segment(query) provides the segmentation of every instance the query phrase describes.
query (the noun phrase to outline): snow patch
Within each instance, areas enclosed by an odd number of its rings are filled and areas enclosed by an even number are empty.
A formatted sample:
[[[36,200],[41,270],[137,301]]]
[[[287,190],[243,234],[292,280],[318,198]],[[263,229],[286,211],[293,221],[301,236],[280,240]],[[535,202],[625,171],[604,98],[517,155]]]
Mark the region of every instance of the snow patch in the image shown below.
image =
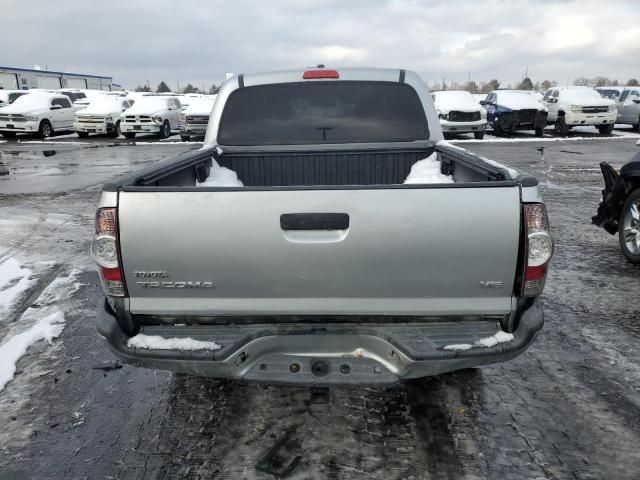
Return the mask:
[[[502,343],[507,343],[514,340],[513,334],[502,331],[498,331],[492,336],[479,339],[472,344],[458,344],[448,345],[444,347],[444,350],[459,351],[466,351],[475,347],[482,348],[489,348]]]
[[[449,175],[445,175],[441,173],[441,164],[437,159],[437,153],[435,152],[426,158],[418,161],[412,165],[411,170],[409,174],[403,183],[406,184],[423,184],[446,183],[454,183],[453,178]]]
[[[162,350],[178,350],[185,351],[208,350],[217,350],[222,347],[214,342],[196,340],[191,338],[166,338],[155,335],[150,335],[138,334],[128,340],[127,345],[132,348]]]
[[[197,182],[196,187],[242,187],[243,183],[238,178],[236,172],[225,167],[222,167],[212,158],[212,164],[209,176],[204,182]]]
[[[0,264],[0,321],[3,320],[2,315],[6,313],[15,303],[23,293],[29,289],[35,282],[31,277],[33,272],[20,264],[20,262],[13,258],[9,258]]]
[[[0,346],[0,391],[2,391],[6,385],[14,376],[16,369],[16,363],[26,352],[29,347],[39,341],[44,339],[50,342],[59,336],[63,330],[65,318],[62,312],[57,311],[48,315],[24,332],[13,336]]]

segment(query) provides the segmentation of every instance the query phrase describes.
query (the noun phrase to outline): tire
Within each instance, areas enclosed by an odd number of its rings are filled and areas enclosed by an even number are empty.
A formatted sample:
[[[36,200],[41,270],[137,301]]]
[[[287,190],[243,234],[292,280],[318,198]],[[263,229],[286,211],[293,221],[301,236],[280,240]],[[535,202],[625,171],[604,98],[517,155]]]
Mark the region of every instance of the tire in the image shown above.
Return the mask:
[[[498,137],[502,137],[505,136],[505,132],[498,123],[495,123],[493,127],[493,132],[494,136]]]
[[[558,116],[557,120],[555,122],[555,133],[564,137],[568,136],[567,135],[569,130],[566,124],[566,122],[564,116]]]
[[[38,129],[37,136],[42,139],[50,138],[53,134],[53,129],[49,121],[45,119],[41,121]]]
[[[111,132],[110,136],[114,138],[118,138],[121,134],[120,126],[120,122],[118,121],[115,126],[115,128],[113,132]]]
[[[605,134],[609,135],[613,132],[614,126],[614,124],[609,124],[607,125],[601,125],[597,127],[600,134]]]
[[[16,136],[16,132],[2,132],[1,135],[6,138],[15,138]]]
[[[134,139],[136,135],[136,132],[125,132],[124,135],[125,138],[128,139]]]
[[[78,137],[82,138],[86,138],[90,135],[89,134],[88,132],[76,132],[78,136]]]
[[[169,123],[168,120],[165,120],[162,126],[159,136],[164,139],[168,138],[171,134],[171,128]]]
[[[485,132],[483,131],[476,131],[478,132],[473,132],[474,134],[474,138],[478,140],[482,140],[484,137]]]
[[[185,142],[189,142],[191,137],[188,135],[182,135],[181,133],[180,137],[181,141]]]
[[[636,124],[632,125],[634,131],[639,132],[640,130],[640,118],[638,118]]]
[[[640,264],[640,188],[632,191],[627,198],[620,215],[619,224],[619,243],[623,254],[631,263]]]
[[[535,136],[538,137],[543,137],[543,128],[536,128],[535,131]]]

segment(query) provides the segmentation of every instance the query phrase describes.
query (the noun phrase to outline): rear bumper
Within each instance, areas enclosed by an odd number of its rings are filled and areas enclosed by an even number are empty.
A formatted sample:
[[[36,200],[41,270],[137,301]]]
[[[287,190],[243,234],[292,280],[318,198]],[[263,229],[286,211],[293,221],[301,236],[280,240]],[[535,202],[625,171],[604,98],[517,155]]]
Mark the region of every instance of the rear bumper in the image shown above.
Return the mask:
[[[129,338],[121,328],[114,314],[106,304],[98,309],[97,329],[115,355],[124,362],[135,366],[169,370],[184,373],[217,378],[229,378],[271,383],[311,385],[366,384],[391,384],[402,380],[422,377],[509,360],[524,352],[533,341],[543,326],[544,320],[542,306],[535,301],[521,316],[512,341],[487,348],[475,347],[465,351],[444,350],[445,345],[468,343],[491,335],[500,329],[496,322],[463,320],[424,323],[354,324],[293,324],[209,325],[187,326],[163,325],[145,326],[142,333],[170,338],[190,337],[219,343],[223,347],[219,350],[193,351],[136,349],[126,345]]]

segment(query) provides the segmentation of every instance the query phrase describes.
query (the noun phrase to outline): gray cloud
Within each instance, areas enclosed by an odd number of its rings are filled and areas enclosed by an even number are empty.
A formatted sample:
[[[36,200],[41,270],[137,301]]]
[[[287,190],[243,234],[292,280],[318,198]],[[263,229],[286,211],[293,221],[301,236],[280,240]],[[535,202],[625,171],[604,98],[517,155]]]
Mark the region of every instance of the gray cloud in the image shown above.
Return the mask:
[[[115,81],[130,87],[148,81],[154,86],[163,79],[173,86],[190,82],[200,85],[222,80],[226,72],[245,72],[298,67],[315,64],[392,66],[414,69],[430,82],[442,79],[464,81],[470,73],[472,80],[486,80],[497,77],[505,84],[519,80],[526,66],[533,80],[554,79],[561,81],[577,77],[603,75],[624,80],[640,76],[638,61],[640,50],[640,2],[617,0],[605,2],[590,0],[530,2],[501,0],[428,1],[404,0],[370,1],[308,0],[258,1],[181,1],[169,0],[92,2],[76,0],[53,2],[46,0],[5,0],[2,7],[3,21],[0,30],[0,42],[4,46],[1,61],[7,65],[28,67],[34,64],[48,65],[52,69],[86,73],[113,75]]]

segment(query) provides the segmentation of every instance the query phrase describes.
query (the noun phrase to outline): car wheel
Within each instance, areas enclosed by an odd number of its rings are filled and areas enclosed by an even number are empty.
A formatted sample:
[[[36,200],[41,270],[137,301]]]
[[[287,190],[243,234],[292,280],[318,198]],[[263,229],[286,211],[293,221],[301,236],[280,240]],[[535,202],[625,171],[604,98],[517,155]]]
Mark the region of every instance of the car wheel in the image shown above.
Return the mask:
[[[555,133],[562,136],[567,136],[569,130],[566,124],[566,122],[564,116],[559,116],[556,121],[555,124]]]
[[[120,136],[121,134],[120,126],[120,122],[117,122],[115,126],[114,130],[111,134],[112,137],[116,138]]]
[[[610,124],[608,125],[601,125],[597,127],[600,134],[605,134],[609,135],[613,132],[614,126],[614,124]]]
[[[493,126],[493,132],[494,136],[501,137],[505,135],[505,132],[500,125],[499,122],[495,122]]]
[[[180,135],[180,137],[181,141],[185,142],[189,142],[190,140],[190,136],[188,135]]]
[[[53,130],[49,121],[45,119],[46,120],[42,120],[39,126],[38,133],[38,137],[43,139],[51,137],[53,133]]]
[[[128,139],[134,139],[136,135],[136,132],[125,132],[124,135],[125,138]]]
[[[82,138],[86,138],[90,135],[89,134],[88,132],[76,132],[78,136],[78,137]]]
[[[169,123],[168,120],[165,120],[162,126],[160,133],[160,137],[163,138],[168,138],[171,134],[171,128]]]
[[[478,140],[482,140],[484,137],[484,131],[477,131],[479,132],[474,132],[474,138]]]
[[[543,128],[536,128],[535,131],[535,136],[538,137],[542,137],[543,135]]]
[[[15,138],[16,136],[16,132],[2,132],[1,135],[6,138]]]
[[[627,259],[632,263],[636,264],[640,264],[640,189],[636,189],[630,193],[626,200],[622,210],[619,222],[619,241],[622,252]]]
[[[638,118],[637,121],[637,123],[633,125],[632,126],[635,131],[640,131],[640,118]]]

